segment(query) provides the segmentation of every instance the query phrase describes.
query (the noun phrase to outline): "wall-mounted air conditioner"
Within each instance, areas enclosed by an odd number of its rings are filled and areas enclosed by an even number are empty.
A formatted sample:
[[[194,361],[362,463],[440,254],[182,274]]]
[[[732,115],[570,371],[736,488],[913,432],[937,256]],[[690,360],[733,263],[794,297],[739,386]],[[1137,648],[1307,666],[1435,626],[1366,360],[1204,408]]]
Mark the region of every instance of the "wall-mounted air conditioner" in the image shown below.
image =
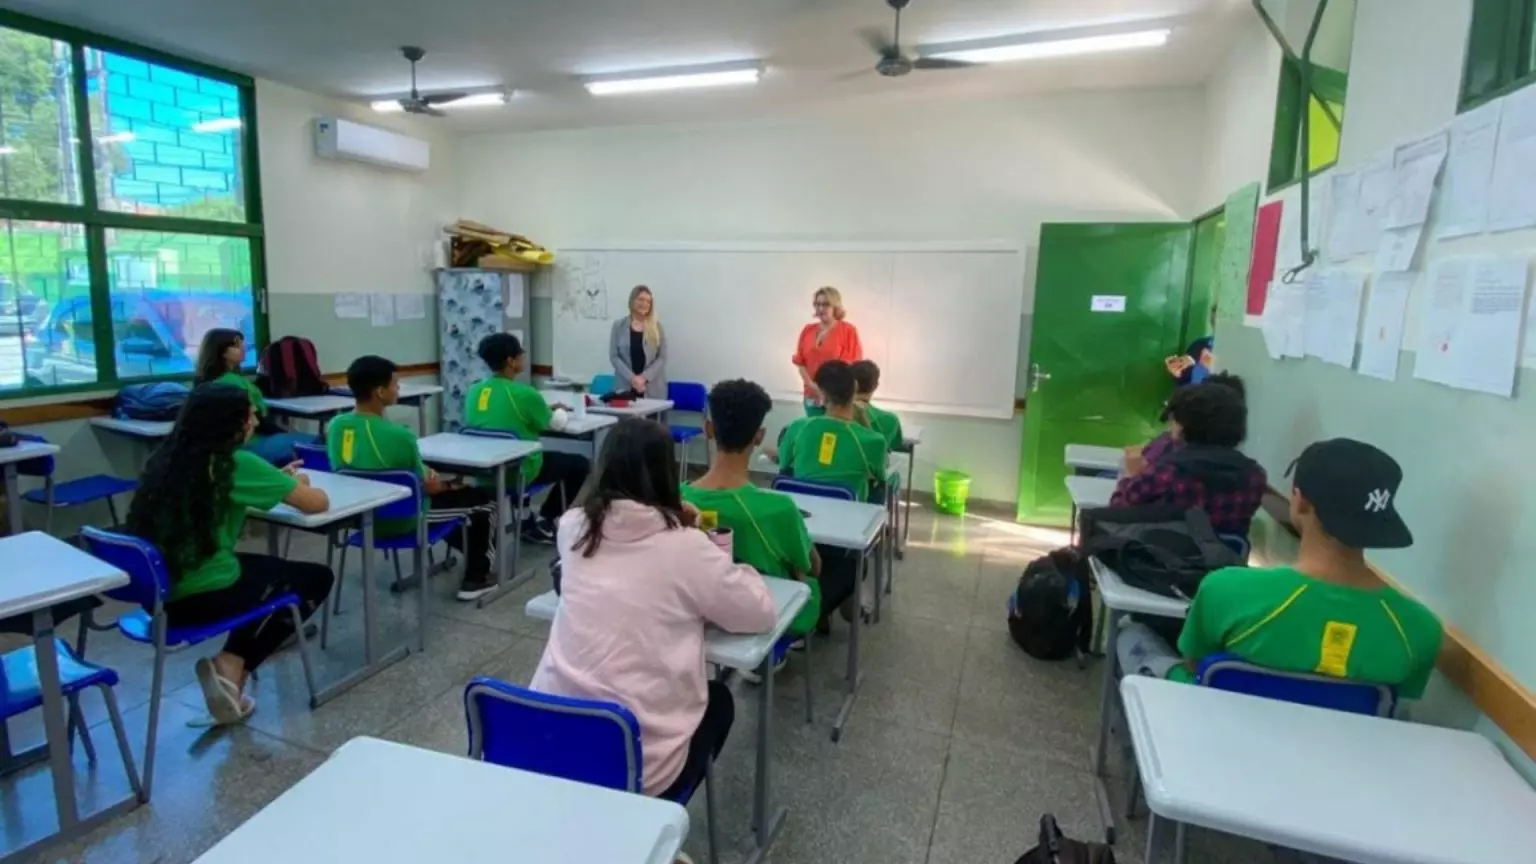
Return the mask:
[[[394,169],[423,173],[429,166],[429,146],[427,142],[394,132],[343,119],[331,117],[321,117],[315,119],[315,143],[317,155],[325,158],[354,160]]]

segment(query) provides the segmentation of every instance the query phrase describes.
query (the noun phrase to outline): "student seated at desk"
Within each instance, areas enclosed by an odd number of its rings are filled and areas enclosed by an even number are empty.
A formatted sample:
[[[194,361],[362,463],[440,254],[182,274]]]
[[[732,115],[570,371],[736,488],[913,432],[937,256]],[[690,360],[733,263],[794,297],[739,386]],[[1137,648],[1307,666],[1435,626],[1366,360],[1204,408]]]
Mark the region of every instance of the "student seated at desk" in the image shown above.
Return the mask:
[[[506,333],[496,333],[484,338],[478,348],[478,354],[491,370],[492,376],[471,386],[466,394],[464,423],[468,427],[513,433],[521,440],[537,442],[544,431],[558,431],[566,425],[564,410],[552,411],[544,397],[536,388],[516,380],[524,365],[524,350],[516,336]],[[556,487],[546,495],[538,518],[530,514],[523,524],[523,536],[533,542],[550,543],[554,537],[554,521],[574,499],[589,474],[589,460],[577,454],[546,451],[529,455],[520,463],[525,488],[537,483],[552,483]]]
[[[902,448],[904,441],[901,422],[897,415],[873,405],[872,399],[880,384],[880,368],[871,360],[860,360],[849,366],[855,380],[855,416],[860,423],[881,434],[885,440],[888,452],[894,452]]]
[[[335,470],[349,469],[365,471],[405,470],[413,472],[423,479],[423,508],[428,522],[467,518],[467,531],[457,531],[447,537],[449,544],[465,553],[465,572],[456,598],[472,602],[495,588],[491,574],[498,532],[492,530],[496,511],[495,494],[490,490],[445,482],[422,462],[416,435],[408,428],[385,419],[385,410],[399,401],[398,366],[392,361],[372,354],[356,359],[347,370],[347,383],[357,403],[354,411],[335,417],[328,426],[328,455]],[[377,519],[374,527],[378,536],[387,537],[409,534],[417,529],[415,520]]]
[[[1124,474],[1128,476],[1138,474],[1148,465],[1158,460],[1170,449],[1179,446],[1181,442],[1177,441],[1169,428],[1144,445],[1138,445],[1125,448]],[[1215,373],[1208,376],[1203,383],[1221,385],[1233,390],[1246,401],[1246,391],[1244,382],[1239,375],[1224,373]],[[1166,406],[1161,420],[1166,424],[1171,421]]]
[[[317,440],[313,435],[286,431],[270,419],[264,396],[254,384],[240,372],[247,351],[244,335],[239,329],[213,328],[206,333],[201,343],[194,381],[195,385],[212,382],[227,384],[243,389],[257,413],[258,425],[246,448],[274,465],[285,465],[292,462],[295,444],[311,443]]]
[[[1140,473],[1120,479],[1108,506],[1119,507],[1165,504],[1205,510],[1216,533],[1246,538],[1253,516],[1258,510],[1267,487],[1267,475],[1260,465],[1236,449],[1246,437],[1247,403],[1233,388],[1214,384],[1198,384],[1177,391],[1169,401],[1167,410],[1174,446],[1170,446]]]
[[[849,488],[859,501],[883,501],[888,451],[883,434],[862,425],[856,420],[854,398],[856,389],[851,365],[838,360],[828,360],[818,369],[814,380],[821,392],[826,414],[802,417],[792,422],[781,436],[778,457],[780,472],[798,479]]]
[[[328,597],[335,576],[324,564],[235,552],[250,508],[268,510],[284,502],[305,513],[320,513],[329,507],[328,498],[291,464],[285,469],[276,468],[244,447],[256,429],[257,415],[245,389],[221,383],[203,383],[192,390],[169,437],[151,456],[127,515],[126,531],[157,546],[172,579],[165,611],[171,627],[198,625],[232,618],[279,594],[292,592],[300,596],[300,616],[307,620]],[[219,655],[196,662],[196,673],[210,714],[218,725],[243,721],[255,708],[254,701],[242,695],[249,676],[295,632],[289,610],[282,609],[230,632]]]
[[[705,629],[708,624],[730,632],[749,633],[769,631],[777,621],[777,610],[763,578],[749,566],[736,564],[703,533],[693,527],[699,511],[681,501],[677,461],[668,429],[650,420],[626,419],[614,426],[599,458],[596,475],[574,507],[559,520],[557,548],[563,571],[560,608],[530,687],[558,695],[619,702],[633,712],[641,726],[644,794],[668,797],[697,782],[724,744],[734,719],[734,703],[726,684],[706,680]]]
[[[1202,658],[1226,651],[1254,664],[1284,671],[1320,674],[1395,687],[1400,698],[1421,698],[1442,641],[1442,627],[1432,611],[1383,583],[1365,562],[1364,549],[1406,548],[1413,537],[1393,505],[1403,473],[1391,456],[1368,444],[1341,438],[1311,444],[1295,463],[1289,517],[1300,533],[1300,550],[1294,566],[1267,568],[1226,568],[1207,575],[1195,594],[1175,652],[1142,623],[1125,626],[1117,640],[1117,652],[1124,670],[1189,682]]]

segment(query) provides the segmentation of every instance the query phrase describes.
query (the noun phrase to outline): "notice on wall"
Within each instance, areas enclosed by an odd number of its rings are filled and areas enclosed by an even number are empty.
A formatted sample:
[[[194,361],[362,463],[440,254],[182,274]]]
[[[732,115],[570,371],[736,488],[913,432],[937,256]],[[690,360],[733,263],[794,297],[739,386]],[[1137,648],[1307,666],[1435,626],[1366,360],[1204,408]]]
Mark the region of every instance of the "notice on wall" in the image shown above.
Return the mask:
[[[369,296],[369,318],[373,327],[388,327],[395,325],[395,318],[394,295],[386,293],[374,293]]]
[[[427,317],[426,304],[426,294],[399,294],[394,297],[396,320],[423,320]]]
[[[1392,196],[1394,177],[1393,153],[1385,152],[1373,158],[1360,169],[1360,189],[1352,233],[1355,243],[1354,254],[1361,254],[1376,251],[1385,228],[1388,209]]]
[[[1385,229],[1398,229],[1420,225],[1427,221],[1436,182],[1448,152],[1448,136],[1444,130],[1400,145],[1395,149],[1393,183],[1384,224]]]
[[[333,302],[335,316],[339,319],[366,319],[370,318],[368,294],[362,293],[349,292],[334,295]]]
[[[1217,319],[1232,322],[1241,321],[1245,310],[1245,296],[1253,257],[1256,213],[1260,192],[1259,184],[1251,183],[1228,195],[1223,211],[1226,224],[1222,249],[1218,264],[1218,279],[1215,302]]]
[[[1359,321],[1360,304],[1363,287],[1363,277],[1359,274],[1346,271],[1325,271],[1309,275],[1305,290],[1305,353],[1329,363],[1347,367],[1353,364]]]
[[[1440,239],[1477,234],[1486,230],[1496,145],[1503,111],[1503,100],[1495,100],[1474,110],[1461,114],[1451,123],[1449,148],[1443,181],[1436,235]]]
[[[1506,396],[1512,396],[1527,283],[1527,262],[1520,258],[1490,256],[1439,260],[1432,269],[1420,316],[1420,334],[1414,376],[1449,386]]]
[[[1495,149],[1494,165],[1488,200],[1488,231],[1502,231],[1536,226],[1536,89],[1523,88],[1504,98]]]
[[[1126,308],[1126,295],[1092,295],[1090,306],[1091,312],[1099,312],[1122,313]]]
[[[1381,273],[1373,278],[1366,305],[1360,340],[1360,352],[1357,370],[1360,374],[1392,382],[1396,377],[1410,292],[1416,277],[1414,273]]]
[[[1330,217],[1327,247],[1330,261],[1339,262],[1354,257],[1358,244],[1356,237],[1356,225],[1361,182],[1360,174],[1355,171],[1337,171],[1330,177],[1331,193],[1330,200],[1332,212]]]
[[[1275,277],[1278,236],[1283,214],[1284,201],[1276,200],[1259,208],[1256,215],[1251,266],[1248,279],[1246,315],[1259,316],[1265,313],[1267,292]]]

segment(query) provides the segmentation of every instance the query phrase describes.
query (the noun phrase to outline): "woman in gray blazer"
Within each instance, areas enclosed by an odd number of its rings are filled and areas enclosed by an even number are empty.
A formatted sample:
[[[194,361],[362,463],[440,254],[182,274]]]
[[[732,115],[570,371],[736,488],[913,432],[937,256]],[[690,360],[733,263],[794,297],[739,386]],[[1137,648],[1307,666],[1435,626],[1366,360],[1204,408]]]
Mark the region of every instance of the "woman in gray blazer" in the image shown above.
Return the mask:
[[[615,375],[614,392],[634,391],[648,398],[666,399],[668,390],[665,368],[667,354],[664,334],[655,311],[653,297],[649,288],[638,284],[630,293],[628,305],[629,314],[613,324],[610,341],[610,359]]]

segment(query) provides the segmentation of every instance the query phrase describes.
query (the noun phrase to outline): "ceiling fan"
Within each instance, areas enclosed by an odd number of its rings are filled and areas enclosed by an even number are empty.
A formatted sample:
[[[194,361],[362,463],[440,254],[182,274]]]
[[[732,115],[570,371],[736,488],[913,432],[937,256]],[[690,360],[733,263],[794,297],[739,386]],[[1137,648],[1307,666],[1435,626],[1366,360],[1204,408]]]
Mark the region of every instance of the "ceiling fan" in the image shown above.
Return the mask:
[[[902,77],[915,70],[944,70],[966,68],[973,65],[964,61],[926,57],[910,58],[903,54],[900,47],[900,25],[902,12],[912,0],[885,0],[895,12],[894,32],[890,41],[886,42],[880,30],[865,30],[863,36],[879,58],[874,70],[885,77]]]
[[[435,106],[456,101],[465,97],[465,93],[459,92],[422,95],[417,88],[416,65],[425,55],[424,49],[416,46],[402,46],[400,50],[411,66],[411,89],[409,95],[398,99],[398,103],[404,112],[439,117],[446,116],[445,112]]]

